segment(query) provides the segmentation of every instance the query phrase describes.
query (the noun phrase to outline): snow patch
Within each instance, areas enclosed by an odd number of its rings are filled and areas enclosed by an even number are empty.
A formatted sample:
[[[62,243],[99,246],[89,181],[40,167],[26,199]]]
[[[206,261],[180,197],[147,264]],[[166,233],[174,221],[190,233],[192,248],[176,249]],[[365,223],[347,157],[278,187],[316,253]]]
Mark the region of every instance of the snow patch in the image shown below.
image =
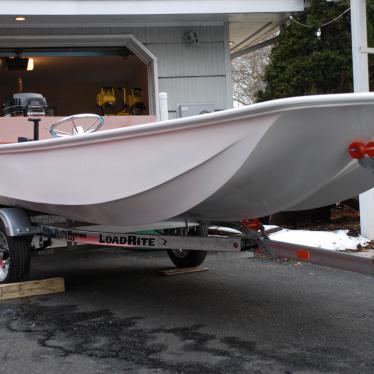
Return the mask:
[[[362,236],[354,237],[348,236],[348,230],[326,231],[292,230],[285,229],[269,235],[269,237],[274,240],[284,242],[332,250],[338,250],[342,251],[348,249],[356,249],[358,245],[365,246],[369,241],[368,239]]]

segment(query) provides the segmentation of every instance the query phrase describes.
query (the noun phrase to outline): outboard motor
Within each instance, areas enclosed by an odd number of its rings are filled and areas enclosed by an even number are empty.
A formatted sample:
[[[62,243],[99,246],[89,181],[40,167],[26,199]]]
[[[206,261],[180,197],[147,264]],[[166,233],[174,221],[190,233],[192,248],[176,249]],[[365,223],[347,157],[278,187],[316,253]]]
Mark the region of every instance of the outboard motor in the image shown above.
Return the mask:
[[[3,105],[3,116],[9,117],[20,116],[30,117],[31,116],[45,116],[47,113],[48,106],[45,98],[41,94],[35,93],[16,93],[6,98],[6,99]]]

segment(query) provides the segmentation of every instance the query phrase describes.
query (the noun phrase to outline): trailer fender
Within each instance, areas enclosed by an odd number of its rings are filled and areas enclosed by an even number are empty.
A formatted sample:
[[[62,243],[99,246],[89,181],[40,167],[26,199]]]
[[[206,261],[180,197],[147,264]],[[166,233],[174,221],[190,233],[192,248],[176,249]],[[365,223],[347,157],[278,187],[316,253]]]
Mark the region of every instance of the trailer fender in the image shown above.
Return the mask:
[[[11,237],[20,236],[29,236],[35,234],[35,227],[33,227],[26,213],[23,209],[17,208],[0,208],[0,221],[3,225],[5,229],[7,235]]]

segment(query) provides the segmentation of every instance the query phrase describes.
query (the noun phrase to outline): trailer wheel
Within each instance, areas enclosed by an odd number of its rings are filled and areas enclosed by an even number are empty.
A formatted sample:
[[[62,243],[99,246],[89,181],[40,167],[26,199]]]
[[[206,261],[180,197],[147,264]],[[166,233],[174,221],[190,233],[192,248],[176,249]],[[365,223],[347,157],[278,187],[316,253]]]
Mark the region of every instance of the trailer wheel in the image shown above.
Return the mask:
[[[203,263],[207,255],[207,251],[203,251],[180,249],[170,249],[172,250],[167,250],[168,256],[175,266],[182,268],[189,267],[197,267]],[[208,227],[203,224],[196,228],[196,231],[192,235],[200,236],[204,236],[204,237],[208,236]],[[178,234],[181,235],[180,231]]]
[[[187,267],[196,267],[202,264],[206,258],[207,252],[205,251],[187,250],[178,249],[174,250],[167,250],[170,260],[178,267],[184,268]]]
[[[30,253],[29,249],[30,237],[11,237],[6,234],[3,225],[0,225],[0,284],[25,281],[28,277],[30,268]]]

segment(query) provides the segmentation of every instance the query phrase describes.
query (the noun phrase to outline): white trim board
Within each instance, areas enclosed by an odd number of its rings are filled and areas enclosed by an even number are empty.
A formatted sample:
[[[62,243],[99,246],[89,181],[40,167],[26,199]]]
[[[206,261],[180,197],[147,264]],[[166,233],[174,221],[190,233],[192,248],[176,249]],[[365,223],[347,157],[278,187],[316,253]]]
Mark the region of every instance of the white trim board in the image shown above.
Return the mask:
[[[110,15],[121,14],[125,15],[182,14],[222,14],[245,13],[278,12],[295,12],[304,10],[304,0],[223,0],[133,0],[129,1],[119,0],[96,1],[78,0],[54,0],[51,7],[51,2],[43,0],[0,0],[0,14],[5,15],[19,15],[21,10],[22,15]]]

